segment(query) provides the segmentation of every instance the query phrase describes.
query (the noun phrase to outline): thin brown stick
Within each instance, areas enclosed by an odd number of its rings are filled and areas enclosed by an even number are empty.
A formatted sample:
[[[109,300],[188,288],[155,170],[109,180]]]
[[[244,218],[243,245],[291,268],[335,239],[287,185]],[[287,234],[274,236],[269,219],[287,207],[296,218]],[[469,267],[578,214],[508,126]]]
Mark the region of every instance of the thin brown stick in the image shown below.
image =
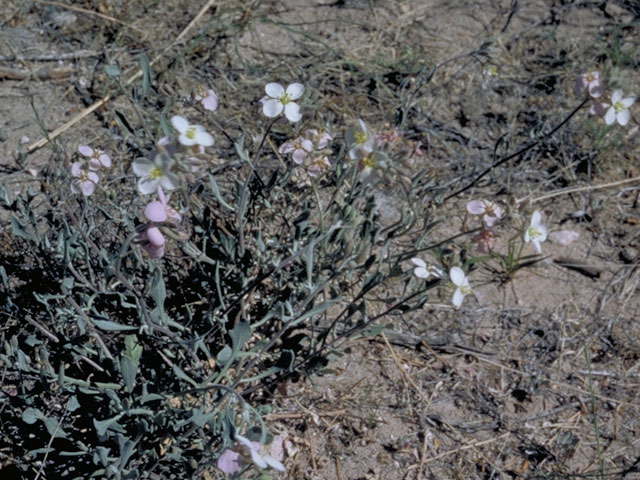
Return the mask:
[[[15,80],[23,80],[31,78],[39,80],[60,79],[68,77],[73,73],[73,68],[69,66],[58,68],[40,68],[36,70],[10,68],[4,67],[0,67],[0,79]]]
[[[81,58],[94,57],[99,56],[102,54],[97,52],[88,50],[79,50],[74,52],[60,53],[40,54],[18,55],[0,55],[0,62],[27,61],[48,61],[75,60]]]
[[[88,107],[73,118],[47,135],[43,138],[32,144],[27,149],[27,153],[31,153],[40,148],[79,122],[109,101],[113,97],[110,95],[107,96]],[[216,0],[209,0],[207,3],[181,33],[159,54],[150,62],[151,67],[164,56],[167,51],[184,38],[186,34],[205,13],[214,4]],[[138,68],[137,72],[124,82],[124,85],[129,85],[142,75],[142,70]],[[46,0],[38,0],[43,2]]]

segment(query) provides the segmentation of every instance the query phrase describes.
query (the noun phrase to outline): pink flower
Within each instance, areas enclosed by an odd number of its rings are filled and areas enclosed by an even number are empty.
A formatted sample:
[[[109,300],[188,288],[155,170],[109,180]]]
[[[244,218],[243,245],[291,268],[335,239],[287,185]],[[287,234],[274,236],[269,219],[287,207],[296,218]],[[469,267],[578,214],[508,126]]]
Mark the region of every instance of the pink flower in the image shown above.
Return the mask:
[[[400,138],[400,133],[397,127],[392,130],[380,132],[376,137],[378,146],[381,147],[388,144],[388,145],[393,146]]]
[[[150,202],[145,209],[145,215],[147,219],[153,222],[160,223],[164,222],[168,220],[177,223],[181,221],[181,216],[175,209],[168,205],[168,199],[163,192],[162,187],[158,186],[157,193],[158,193],[159,201]]]
[[[158,227],[152,224],[147,226],[145,230],[137,234],[134,240],[136,243],[140,243],[152,259],[158,259],[163,257],[165,252],[165,244],[166,242],[164,236]]]
[[[279,154],[285,154],[292,153],[292,159],[295,163],[299,165],[303,163],[308,154],[313,150],[313,143],[309,140],[301,136],[295,139],[291,142],[287,142],[283,144],[279,147]]]
[[[246,463],[250,460],[258,467],[262,469],[269,467],[279,471],[284,472],[285,468],[283,464],[268,454],[261,453],[264,448],[260,443],[252,441],[240,435],[236,435],[235,439],[237,443],[233,449],[226,449],[219,458],[217,464],[218,468],[225,473],[229,474],[233,474],[237,471]]]
[[[492,232],[488,230],[482,229],[476,236],[472,237],[472,241],[477,244],[477,250],[481,253],[490,253],[492,250],[495,244],[496,235]]]
[[[591,115],[595,115],[600,117],[604,117],[610,105],[603,100],[599,99],[593,101],[590,107],[589,112]]]
[[[80,145],[78,148],[79,153],[86,157],[90,158],[89,165],[90,170],[99,170],[101,167],[108,168],[111,166],[111,160],[109,156],[103,151],[99,150],[95,150],[90,147],[86,145]]]
[[[316,177],[320,175],[331,167],[331,164],[327,156],[323,155],[315,158],[313,160],[307,167],[307,172],[310,177]]]
[[[219,458],[217,463],[217,467],[226,474],[233,474],[239,470],[243,466],[243,461],[241,455],[237,452],[231,449],[225,449]]]
[[[501,218],[503,211],[501,207],[495,203],[487,200],[471,200],[466,207],[468,212],[474,215],[483,215],[483,220],[487,227],[491,227]]]
[[[307,129],[305,132],[306,136],[314,143],[316,148],[320,150],[327,147],[329,142],[333,140],[326,130],[322,129],[319,131],[315,129]]]
[[[218,98],[215,92],[211,88],[206,90],[195,93],[194,98],[196,101],[200,102],[205,110],[211,111],[215,111],[218,106]]]
[[[592,98],[597,98],[602,95],[604,90],[601,84],[600,80],[599,71],[592,71],[579,76],[577,79],[574,87],[577,94],[581,94],[586,90]]]
[[[93,171],[84,169],[81,162],[73,162],[71,170],[71,174],[74,179],[71,183],[71,191],[76,194],[81,193],[85,196],[90,196],[94,191],[99,179],[98,175]]]

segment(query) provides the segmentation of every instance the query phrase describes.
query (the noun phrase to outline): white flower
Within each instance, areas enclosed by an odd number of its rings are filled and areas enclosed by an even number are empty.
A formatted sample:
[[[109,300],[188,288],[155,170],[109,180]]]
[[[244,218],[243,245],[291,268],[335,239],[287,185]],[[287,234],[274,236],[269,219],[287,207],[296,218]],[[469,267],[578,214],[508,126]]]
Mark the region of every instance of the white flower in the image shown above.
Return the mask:
[[[541,218],[541,213],[537,210],[533,212],[531,220],[530,225],[525,231],[524,236],[524,241],[528,243],[532,242],[539,254],[542,253],[540,244],[546,240],[547,236],[547,229],[545,225],[540,224]]]
[[[140,158],[135,160],[132,165],[134,173],[140,178],[137,185],[140,192],[144,194],[151,194],[157,191],[158,185],[167,190],[172,190],[177,188],[179,181],[177,176],[169,171],[174,163],[170,156],[163,152],[158,154],[154,157],[153,161],[145,158]]]
[[[360,153],[365,155],[373,152],[376,146],[376,135],[368,129],[365,123],[360,119],[358,119],[359,125],[355,127],[351,127],[346,134],[346,139],[349,150],[349,155],[351,159],[357,159]]]
[[[300,108],[298,104],[293,101],[301,97],[304,91],[304,86],[299,83],[290,84],[285,91],[282,85],[275,83],[268,83],[265,88],[268,97],[263,104],[263,113],[268,117],[273,118],[279,116],[284,111],[285,115],[290,122],[297,122],[301,119]]]
[[[203,126],[199,125],[191,125],[186,118],[176,115],[171,118],[171,122],[173,126],[179,133],[178,141],[185,146],[190,146],[199,145],[205,147],[214,145],[214,139],[210,134],[206,132]]]
[[[636,96],[632,95],[622,98],[623,93],[622,90],[615,90],[611,96],[611,104],[605,115],[605,123],[608,125],[613,124],[616,120],[619,125],[624,126],[629,122],[630,116],[629,109],[634,102]]]
[[[456,266],[451,269],[449,274],[450,278],[453,283],[457,287],[452,298],[452,302],[456,308],[460,307],[465,296],[471,294],[472,292],[468,279],[464,272],[461,268]]]
[[[236,435],[235,439],[238,443],[242,444],[249,453],[254,464],[263,470],[269,466],[279,471],[283,472],[286,470],[283,464],[272,457],[268,454],[261,454],[255,446],[257,444],[260,448],[260,444],[256,442],[252,442],[248,439],[240,435]]]
[[[411,259],[411,260],[416,267],[414,269],[414,273],[418,278],[428,279],[432,275],[439,278],[443,277],[443,272],[436,267],[432,265],[428,265],[421,259],[416,257]]]

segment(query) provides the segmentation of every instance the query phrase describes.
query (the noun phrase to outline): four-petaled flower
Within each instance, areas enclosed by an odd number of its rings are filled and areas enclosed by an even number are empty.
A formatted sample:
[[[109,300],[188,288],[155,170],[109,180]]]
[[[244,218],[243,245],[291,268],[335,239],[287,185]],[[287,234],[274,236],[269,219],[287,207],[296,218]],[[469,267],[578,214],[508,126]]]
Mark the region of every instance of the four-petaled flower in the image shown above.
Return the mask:
[[[349,155],[351,159],[357,159],[360,153],[367,154],[373,152],[376,145],[376,135],[369,131],[365,123],[360,118],[358,121],[358,126],[353,127],[348,130],[345,137],[349,150]]]
[[[160,200],[151,202],[147,205],[144,212],[147,219],[153,222],[161,223],[167,221],[178,223],[181,221],[181,215],[172,207],[168,205],[168,199],[164,193],[162,187],[158,186],[157,193]]]
[[[204,89],[199,91],[194,94],[194,100],[200,102],[204,109],[210,111],[215,111],[218,106],[218,98],[214,90],[210,89]]]
[[[503,211],[501,207],[495,203],[487,200],[473,200],[468,202],[466,206],[468,212],[474,215],[483,215],[483,220],[487,227],[491,227],[501,218]]]
[[[411,259],[412,263],[416,266],[413,271],[415,276],[424,279],[428,279],[432,275],[436,277],[440,278],[444,275],[443,272],[436,267],[430,264],[426,264],[422,259],[416,257]]]
[[[461,268],[456,266],[451,268],[449,275],[451,280],[453,284],[457,287],[452,298],[452,302],[455,307],[458,308],[460,307],[465,296],[473,293],[468,280],[467,276]]]
[[[314,178],[317,177],[330,168],[331,168],[331,163],[326,155],[316,156],[307,166],[307,173],[309,176]]]
[[[71,169],[71,174],[74,179],[71,183],[71,191],[76,194],[81,193],[85,196],[90,196],[94,191],[99,179],[98,175],[94,171],[90,170],[84,169],[81,162],[73,162]]]
[[[176,115],[171,118],[171,122],[173,126],[179,133],[178,141],[185,146],[190,146],[199,145],[205,147],[212,146],[214,143],[214,139],[210,134],[206,132],[204,127],[200,125],[191,125],[186,118]]]
[[[291,156],[294,162],[299,165],[303,163],[308,154],[313,150],[313,142],[310,140],[301,136],[290,142],[286,142],[279,147],[279,154],[286,154],[291,153]]]
[[[580,94],[586,90],[592,98],[597,98],[602,95],[603,91],[600,80],[600,75],[598,71],[592,71],[579,76],[576,81],[575,85],[575,89],[576,93]]]
[[[311,139],[317,149],[321,150],[327,147],[329,142],[333,140],[326,130],[322,129],[319,131],[316,129],[307,129],[304,133],[308,136],[306,137]]]
[[[141,177],[138,181],[138,190],[144,194],[150,194],[156,191],[159,185],[168,190],[172,190],[178,187],[178,177],[169,171],[174,163],[170,156],[165,152],[160,152],[154,157],[153,161],[145,158],[136,159],[133,163],[133,170],[137,177]]]
[[[268,117],[273,118],[278,116],[284,111],[286,118],[292,122],[297,122],[301,119],[300,108],[294,101],[301,97],[304,92],[304,86],[299,83],[290,84],[285,90],[283,86],[277,83],[270,83],[266,85],[265,90],[268,97],[263,103],[263,113]]]
[[[108,168],[111,166],[111,160],[109,156],[104,151],[100,150],[96,150],[86,145],[80,145],[78,148],[79,153],[86,157],[90,158],[89,164],[89,168],[93,170],[99,170],[101,167]]]
[[[527,243],[532,242],[538,253],[541,254],[542,252],[540,244],[546,240],[547,236],[547,228],[540,223],[541,219],[541,213],[537,210],[533,212],[529,227],[525,230],[524,235],[524,241]]]
[[[629,109],[634,102],[635,96],[633,95],[623,98],[623,94],[622,90],[615,90],[611,96],[611,103],[606,113],[604,118],[607,125],[613,124],[616,120],[619,125],[624,126],[629,122],[630,116]]]
[[[233,474],[240,469],[249,457],[254,464],[261,469],[270,467],[281,472],[286,470],[283,464],[268,454],[260,453],[263,447],[260,443],[251,441],[243,436],[236,435],[235,439],[237,443],[233,449],[226,449],[221,455],[218,460],[217,465],[220,470],[227,474]]]

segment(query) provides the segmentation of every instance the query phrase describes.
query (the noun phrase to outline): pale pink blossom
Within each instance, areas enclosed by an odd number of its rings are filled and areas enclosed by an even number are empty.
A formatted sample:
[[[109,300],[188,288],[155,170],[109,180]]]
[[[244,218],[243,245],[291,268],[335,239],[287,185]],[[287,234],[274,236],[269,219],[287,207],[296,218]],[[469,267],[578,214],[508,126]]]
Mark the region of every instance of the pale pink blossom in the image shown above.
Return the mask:
[[[313,150],[313,145],[312,141],[306,138],[300,136],[290,142],[286,142],[279,147],[279,154],[287,154],[291,153],[292,160],[298,165],[303,164],[308,154]]]
[[[499,205],[493,202],[484,199],[482,200],[473,200],[467,203],[466,207],[468,212],[474,215],[482,215],[482,218],[487,227],[491,227],[503,216],[503,210]]]
[[[101,167],[108,168],[111,166],[111,161],[110,156],[105,153],[104,151],[92,148],[86,145],[80,145],[78,148],[78,152],[84,156],[90,158],[89,164],[89,168],[93,170],[99,170]]]
[[[326,155],[322,155],[314,158],[307,166],[307,172],[310,177],[317,177],[323,173],[331,167],[331,163]]]
[[[196,92],[194,96],[194,100],[200,102],[204,109],[210,111],[215,111],[218,106],[218,98],[214,90],[210,89]]]
[[[218,460],[217,465],[220,470],[227,474],[234,474],[246,463],[250,460],[260,469],[265,469],[269,467],[281,472],[285,471],[284,465],[269,454],[261,452],[265,449],[260,443],[252,441],[240,435],[236,435],[235,439],[237,443],[232,449],[226,449],[221,455]]]
[[[601,84],[600,79],[600,75],[598,71],[593,71],[581,75],[576,79],[575,88],[576,93],[579,94],[583,93],[584,91],[588,91],[589,95],[593,98],[597,98],[602,95],[604,90]]]
[[[319,131],[316,129],[307,129],[305,132],[306,136],[312,141],[316,148],[320,150],[325,149],[328,145],[333,139],[326,130],[322,129]]]
[[[157,193],[160,200],[151,202],[147,205],[144,212],[147,219],[153,222],[160,223],[167,221],[177,223],[181,221],[181,216],[175,209],[168,205],[168,199],[164,193],[162,187],[158,186]]]
[[[495,243],[496,235],[489,230],[483,229],[476,236],[472,237],[472,241],[476,244],[477,250],[481,253],[489,253],[493,250]]]
[[[93,171],[84,168],[81,162],[73,162],[71,169],[71,174],[74,178],[71,183],[71,191],[76,194],[82,193],[85,196],[90,196],[94,191],[99,179],[98,175]]]

